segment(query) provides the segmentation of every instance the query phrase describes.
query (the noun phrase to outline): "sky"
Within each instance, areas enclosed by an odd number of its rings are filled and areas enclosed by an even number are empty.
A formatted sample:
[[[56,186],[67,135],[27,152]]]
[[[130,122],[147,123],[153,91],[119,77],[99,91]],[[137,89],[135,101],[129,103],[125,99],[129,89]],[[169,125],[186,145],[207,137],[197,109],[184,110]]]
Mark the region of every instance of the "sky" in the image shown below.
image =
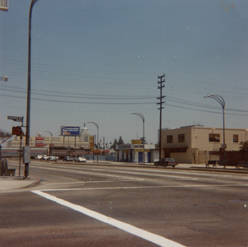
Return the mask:
[[[83,0],[38,0],[33,8],[32,27],[32,72],[31,131],[32,135],[40,134],[46,136],[50,130],[54,135],[60,135],[60,126],[83,126],[83,123],[93,121],[99,124],[100,138],[105,137],[105,141],[112,141],[121,135],[125,142],[142,137],[142,119],[133,113],[142,113],[145,118],[145,136],[148,143],[157,143],[159,123],[158,97],[157,76],[166,73],[166,81],[163,93],[166,97],[163,113],[162,128],[177,128],[182,126],[198,124],[215,128],[222,128],[222,115],[220,106],[215,100],[203,97],[210,94],[222,95],[226,102],[226,128],[248,128],[248,87],[247,78],[248,50],[248,0]],[[28,19],[29,0],[9,0],[9,11],[0,11],[0,76],[8,76],[8,82],[0,81],[0,128],[9,132],[16,123],[7,119],[8,115],[26,116],[27,53]],[[87,124],[90,134],[95,135],[97,130],[93,124]]]

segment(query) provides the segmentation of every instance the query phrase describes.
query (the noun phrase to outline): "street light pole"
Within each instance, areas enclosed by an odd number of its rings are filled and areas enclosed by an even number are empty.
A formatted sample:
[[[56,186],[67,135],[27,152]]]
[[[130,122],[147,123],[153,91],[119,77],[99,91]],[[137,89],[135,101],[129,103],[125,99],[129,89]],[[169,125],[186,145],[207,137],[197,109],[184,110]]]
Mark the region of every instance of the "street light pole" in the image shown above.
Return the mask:
[[[222,149],[225,155],[226,144],[225,141],[225,106],[226,104],[224,98],[222,96],[213,94],[214,95],[208,95],[203,97],[206,98],[211,98],[218,102],[221,106],[222,110],[223,122],[223,129],[222,127],[223,133],[223,140]]]
[[[97,129],[97,149],[99,145],[99,126],[96,122],[92,121],[86,123],[91,124],[93,124]],[[98,153],[97,156],[97,162],[98,164],[99,157]]]
[[[53,134],[51,131],[47,130],[43,131],[47,133],[50,135],[50,143],[48,144],[52,144],[52,140]]]
[[[24,176],[26,179],[29,175],[30,152],[30,115],[31,95],[31,34],[32,16],[32,12],[34,4],[39,0],[31,0],[29,11],[28,28],[28,63],[27,82],[27,92],[26,111],[26,137],[24,155],[25,168],[24,171]]]
[[[47,130],[43,131],[46,132],[50,135],[50,137],[48,145],[49,146],[48,151],[48,155],[51,155],[52,151],[52,141],[53,133],[51,131]]]
[[[139,113],[131,113],[132,115],[136,115],[140,117],[142,119],[143,125],[143,132],[142,143],[145,144],[145,118],[143,114]]]

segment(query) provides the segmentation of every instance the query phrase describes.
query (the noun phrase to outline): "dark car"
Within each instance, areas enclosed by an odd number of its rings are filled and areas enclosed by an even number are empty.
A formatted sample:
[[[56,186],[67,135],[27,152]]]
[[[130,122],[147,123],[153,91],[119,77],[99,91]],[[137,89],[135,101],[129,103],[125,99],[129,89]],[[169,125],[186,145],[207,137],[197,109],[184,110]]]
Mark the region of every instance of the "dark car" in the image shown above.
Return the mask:
[[[70,156],[65,156],[64,159],[64,161],[74,161],[74,158]]]
[[[176,160],[173,158],[163,158],[159,161],[154,162],[154,165],[168,166],[172,166],[174,168],[177,164]]]

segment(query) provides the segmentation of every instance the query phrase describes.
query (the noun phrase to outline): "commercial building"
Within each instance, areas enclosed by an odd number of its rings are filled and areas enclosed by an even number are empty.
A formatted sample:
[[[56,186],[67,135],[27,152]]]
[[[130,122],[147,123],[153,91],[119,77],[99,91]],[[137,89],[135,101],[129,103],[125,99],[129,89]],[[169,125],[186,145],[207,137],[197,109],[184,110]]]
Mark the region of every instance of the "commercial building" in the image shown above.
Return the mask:
[[[191,126],[186,126],[174,129],[162,129],[162,157],[171,157],[175,158],[178,162],[189,163],[205,163],[209,160],[219,160],[219,151],[222,146],[223,142],[223,128],[210,128],[202,126],[195,125]],[[239,151],[242,142],[248,141],[248,129],[225,129],[225,137],[226,151]]]
[[[77,136],[70,135],[52,136],[53,135],[47,136],[43,136],[39,134],[35,136],[30,137],[30,147],[33,148],[49,148],[49,146],[58,147],[79,148],[86,149],[90,149],[92,138],[94,143],[94,137],[89,135],[88,130],[85,125],[80,131]],[[10,142],[9,140],[7,147],[14,148],[19,148],[20,144],[20,136],[15,136]],[[23,137],[22,140],[22,146],[26,145],[25,144],[25,137]]]
[[[131,162],[142,163],[148,163],[152,162],[157,159],[158,159],[158,154],[155,149],[155,145],[153,144],[142,144],[142,140],[132,140],[132,144],[124,144],[118,145],[117,152],[117,161]]]

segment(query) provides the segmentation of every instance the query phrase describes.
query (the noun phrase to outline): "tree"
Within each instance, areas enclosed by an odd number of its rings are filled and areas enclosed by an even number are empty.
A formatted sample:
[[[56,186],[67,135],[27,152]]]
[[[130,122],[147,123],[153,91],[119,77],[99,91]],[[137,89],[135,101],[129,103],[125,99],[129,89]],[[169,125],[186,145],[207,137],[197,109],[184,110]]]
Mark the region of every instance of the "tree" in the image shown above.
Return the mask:
[[[118,145],[117,139],[115,139],[111,147],[111,149],[112,149],[116,150],[117,149],[117,145]]]
[[[124,144],[124,142],[121,136],[120,136],[118,141],[118,145]]]
[[[248,152],[248,141],[244,141],[246,142],[242,142],[241,145],[240,150],[243,151]]]

